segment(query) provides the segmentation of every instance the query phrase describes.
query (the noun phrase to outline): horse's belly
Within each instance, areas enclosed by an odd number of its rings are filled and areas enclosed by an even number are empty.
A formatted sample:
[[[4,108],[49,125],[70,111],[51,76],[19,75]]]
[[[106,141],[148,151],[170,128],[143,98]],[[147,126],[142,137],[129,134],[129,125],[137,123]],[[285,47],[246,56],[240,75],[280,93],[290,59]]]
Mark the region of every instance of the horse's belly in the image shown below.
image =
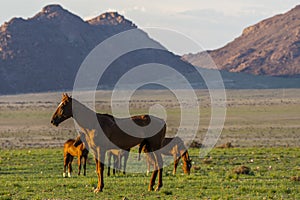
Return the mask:
[[[113,137],[109,138],[111,143],[112,143],[111,149],[112,147],[113,149],[115,145],[116,146],[120,148],[125,150],[133,147],[139,144],[140,144],[143,139],[141,138],[137,138],[128,136],[124,136],[122,137]]]

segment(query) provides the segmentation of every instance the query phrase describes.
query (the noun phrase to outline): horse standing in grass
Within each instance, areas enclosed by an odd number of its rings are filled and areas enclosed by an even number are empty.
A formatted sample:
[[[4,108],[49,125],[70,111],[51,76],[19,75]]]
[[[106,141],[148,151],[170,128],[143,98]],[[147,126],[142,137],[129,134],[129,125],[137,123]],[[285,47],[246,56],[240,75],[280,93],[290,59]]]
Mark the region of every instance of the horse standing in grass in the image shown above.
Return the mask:
[[[125,150],[133,147],[139,144],[144,140],[146,140],[149,146],[149,150],[153,152],[154,158],[154,168],[149,185],[148,190],[152,190],[157,176],[158,174],[158,184],[155,190],[159,190],[162,186],[162,182],[163,162],[161,154],[158,152],[161,147],[164,136],[165,138],[166,126],[164,120],[153,116],[145,115],[136,118],[141,118],[141,121],[146,121],[142,118],[150,119],[149,125],[142,129],[138,125],[138,123],[129,118],[115,118],[108,116],[105,114],[96,113],[78,101],[63,93],[61,102],[58,106],[52,117],[51,122],[53,125],[57,126],[62,122],[71,117],[73,117],[76,122],[79,126],[85,139],[90,151],[92,151],[95,157],[98,180],[97,187],[94,192],[101,192],[104,186],[103,175],[106,150],[114,149],[117,147]],[[130,130],[130,132],[136,136],[129,135],[118,126],[126,127],[126,130]],[[137,125],[132,126],[132,122]],[[154,132],[153,127],[156,127]]]
[[[184,173],[189,175],[190,174],[190,170],[192,166],[190,157],[182,139],[178,137],[173,137],[175,138],[166,138],[163,140],[162,149],[160,150],[161,154],[169,156],[173,156],[174,160],[173,176],[174,175],[176,174],[176,170],[180,159],[181,158],[183,162],[183,166],[182,166]],[[140,155],[141,151],[145,152],[147,156],[147,176],[150,170],[150,165],[154,163],[151,160],[151,154],[149,154],[149,146],[146,140],[140,144],[139,151],[139,155],[138,159],[140,160]]]
[[[84,176],[86,176],[86,164],[88,156],[88,151],[85,147],[85,146],[80,139],[80,136],[79,136],[75,139],[71,139],[67,140],[64,144],[64,166],[63,177],[67,177],[66,174],[66,168],[68,168],[68,177],[71,177],[72,169],[72,165],[73,157],[77,157],[78,163],[78,175],[80,175],[81,167],[81,162],[83,158],[83,162]]]

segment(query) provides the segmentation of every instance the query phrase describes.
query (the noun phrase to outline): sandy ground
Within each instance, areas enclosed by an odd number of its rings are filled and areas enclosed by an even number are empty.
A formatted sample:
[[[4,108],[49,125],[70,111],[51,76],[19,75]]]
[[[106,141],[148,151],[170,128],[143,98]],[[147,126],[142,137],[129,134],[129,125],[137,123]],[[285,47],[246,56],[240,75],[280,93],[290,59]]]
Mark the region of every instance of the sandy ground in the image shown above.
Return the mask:
[[[218,141],[217,145],[230,142],[235,146],[245,147],[254,146],[258,147],[263,146],[300,146],[300,89],[290,89],[288,90],[232,90],[226,91],[227,95],[227,114],[224,128]],[[76,137],[76,133],[73,120],[68,120],[62,123],[59,127],[55,127],[50,124],[50,119],[58,104],[61,98],[61,93],[43,93],[41,94],[30,94],[20,95],[0,96],[0,145],[2,149],[21,148],[37,148],[62,147],[64,142],[68,139]],[[138,91],[132,96],[130,104],[130,113],[135,114],[147,113],[150,107],[160,105],[166,110],[168,128],[167,135],[171,136],[176,134],[180,123],[180,105],[177,98],[171,92],[161,91],[152,91]],[[198,91],[197,93],[200,106],[200,125],[195,140],[201,143],[207,134],[208,125],[211,116],[210,111],[211,107],[209,95],[208,91]],[[111,113],[111,91],[99,91],[96,95],[95,109],[99,112],[106,113]],[[190,127],[186,126],[184,129],[189,132]]]

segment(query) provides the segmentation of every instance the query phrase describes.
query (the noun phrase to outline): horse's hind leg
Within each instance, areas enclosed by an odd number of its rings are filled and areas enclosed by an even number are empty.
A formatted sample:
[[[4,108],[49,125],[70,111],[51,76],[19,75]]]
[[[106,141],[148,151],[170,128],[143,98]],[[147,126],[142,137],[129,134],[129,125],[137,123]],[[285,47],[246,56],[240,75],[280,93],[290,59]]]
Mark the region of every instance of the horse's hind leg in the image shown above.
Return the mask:
[[[81,169],[81,161],[82,157],[80,156],[78,156],[78,175],[80,175]]]
[[[73,156],[69,155],[69,157],[68,161],[69,159],[68,164],[68,177],[71,177],[72,171],[72,166]]]
[[[66,155],[64,155],[64,164],[63,173],[63,177],[67,177],[66,174],[66,170],[68,163],[68,156]]]

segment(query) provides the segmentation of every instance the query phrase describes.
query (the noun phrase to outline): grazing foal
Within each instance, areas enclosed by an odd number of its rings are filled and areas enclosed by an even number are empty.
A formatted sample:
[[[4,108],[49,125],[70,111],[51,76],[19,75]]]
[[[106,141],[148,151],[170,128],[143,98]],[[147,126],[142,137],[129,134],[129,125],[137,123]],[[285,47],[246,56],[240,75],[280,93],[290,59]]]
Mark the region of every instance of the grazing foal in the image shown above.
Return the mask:
[[[189,175],[190,174],[190,170],[192,166],[190,157],[187,150],[182,139],[178,137],[173,137],[175,138],[165,138],[163,141],[162,147],[159,152],[163,155],[169,156],[173,156],[174,160],[173,176],[174,175],[176,174],[176,170],[180,159],[181,158],[183,162],[183,166],[182,166],[184,173]],[[140,161],[140,154],[142,150],[145,154],[146,152],[147,160],[147,176],[150,170],[150,165],[154,163],[150,160],[154,160],[149,152],[149,148],[148,144],[146,140],[145,140],[140,144],[139,149],[139,158],[138,158]]]
[[[66,168],[68,168],[68,177],[71,177],[72,169],[72,165],[73,157],[78,157],[78,175],[80,175],[81,167],[81,161],[83,158],[84,177],[86,174],[86,164],[88,155],[88,151],[85,147],[85,146],[80,139],[80,136],[79,136],[75,139],[71,139],[67,140],[64,144],[64,168],[63,177],[67,177],[66,174]]]

